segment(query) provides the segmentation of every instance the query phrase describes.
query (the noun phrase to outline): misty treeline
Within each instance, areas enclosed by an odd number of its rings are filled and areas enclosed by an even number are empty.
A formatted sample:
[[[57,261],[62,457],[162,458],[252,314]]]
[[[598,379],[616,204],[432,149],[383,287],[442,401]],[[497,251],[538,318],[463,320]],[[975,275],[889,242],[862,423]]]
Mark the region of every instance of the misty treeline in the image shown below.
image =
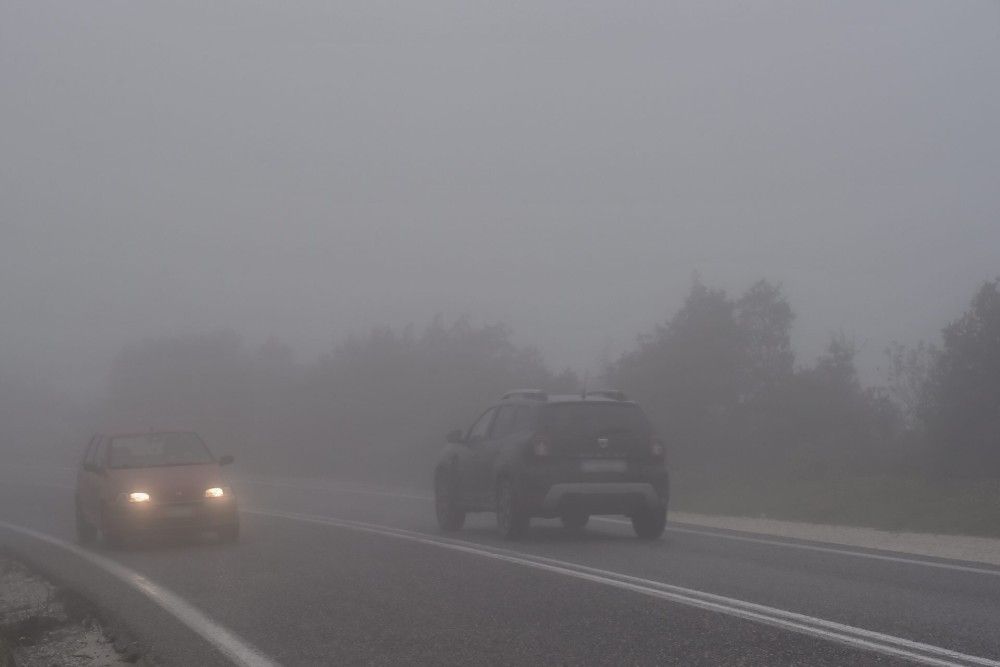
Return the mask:
[[[836,335],[815,365],[797,367],[790,341],[794,312],[778,287],[761,280],[735,299],[696,280],[682,307],[669,321],[639,339],[637,347],[608,368],[609,380],[641,400],[655,420],[670,449],[676,467],[700,470],[773,470],[813,476],[891,465],[896,412],[885,392],[863,388],[856,374],[854,346],[846,336]]]
[[[797,365],[790,343],[794,312],[778,286],[761,280],[735,299],[696,280],[684,304],[671,319],[639,339],[637,347],[608,368],[608,379],[643,401],[671,446],[675,464],[683,469],[747,471],[757,475],[762,470],[808,478],[900,472],[1000,477],[1000,294],[996,280],[980,286],[966,313],[944,328],[941,348],[921,342],[911,348],[894,342],[886,351],[888,372],[884,386],[862,387],[855,364],[857,346],[844,334],[833,335],[821,357],[812,365]]]
[[[790,344],[795,312],[778,286],[762,280],[735,297],[695,280],[681,308],[662,324],[638,337],[634,347],[609,364],[589,384],[619,387],[644,405],[667,444],[673,470],[815,479],[875,473],[1000,477],[1000,290],[996,281],[981,285],[964,314],[944,327],[940,345],[892,346],[886,351],[888,372],[882,387],[863,387],[855,365],[856,348],[848,336],[833,335],[824,353],[813,364],[798,364]],[[253,350],[232,332],[157,338],[130,345],[117,356],[110,371],[106,402],[98,409],[58,411],[45,394],[23,395],[2,382],[5,440],[29,441],[54,431],[50,420],[110,429],[193,428],[203,433],[217,451],[237,455],[249,470],[365,476],[420,481],[427,477],[431,459],[448,429],[467,426],[483,407],[513,387],[539,387],[555,392],[580,391],[582,380],[571,371],[553,372],[536,349],[515,345],[508,327],[435,318],[423,328],[380,328],[344,341],[323,358],[307,363],[296,361],[291,349],[274,339]],[[17,418],[21,413],[36,415],[33,422]]]
[[[572,373],[555,374],[548,370],[537,350],[512,344],[510,330],[502,325],[474,326],[464,318],[448,323],[438,316],[422,330],[379,328],[364,336],[352,336],[315,363],[295,363],[291,349],[272,338],[255,351],[247,348],[236,334],[226,332],[149,340],[127,348],[117,357],[111,370],[106,422],[156,428],[185,427],[198,429],[218,448],[237,454],[250,469],[298,473],[355,474],[415,481],[427,476],[432,455],[441,446],[446,429],[466,424],[488,403],[515,386],[542,386],[565,391],[575,390],[579,384]]]

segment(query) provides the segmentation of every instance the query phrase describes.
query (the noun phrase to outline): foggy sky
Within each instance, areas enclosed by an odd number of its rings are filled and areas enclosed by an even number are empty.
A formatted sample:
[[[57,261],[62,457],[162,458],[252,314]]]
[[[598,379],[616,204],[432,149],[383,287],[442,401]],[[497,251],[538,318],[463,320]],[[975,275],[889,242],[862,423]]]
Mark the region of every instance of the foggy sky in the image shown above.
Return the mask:
[[[553,367],[588,368],[604,353],[616,355],[679,307],[696,271],[709,284],[737,293],[760,277],[782,283],[796,312],[795,342],[800,362],[810,362],[835,330],[856,337],[870,382],[888,342],[930,339],[964,308],[979,282],[1000,275],[1000,3],[991,1],[586,3],[184,2],[6,2],[0,4],[0,365],[80,388],[101,387],[108,361],[123,344],[139,337],[232,328],[254,345],[277,335],[308,361],[348,334],[382,324],[424,324],[436,313],[511,324],[520,343],[538,344]]]

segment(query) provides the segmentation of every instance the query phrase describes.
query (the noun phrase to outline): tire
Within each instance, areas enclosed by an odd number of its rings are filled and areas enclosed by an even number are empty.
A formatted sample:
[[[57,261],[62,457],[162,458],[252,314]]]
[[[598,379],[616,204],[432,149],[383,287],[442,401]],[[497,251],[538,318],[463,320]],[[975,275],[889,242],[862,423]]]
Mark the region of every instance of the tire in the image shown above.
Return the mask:
[[[522,506],[515,484],[508,478],[504,477],[499,480],[496,489],[496,510],[498,527],[504,539],[513,540],[522,537],[528,528],[530,521],[530,517]]]
[[[218,528],[216,532],[219,540],[225,543],[236,543],[239,541],[240,529],[239,523],[233,523]]]
[[[102,536],[103,541],[106,547],[113,550],[118,550],[124,548],[125,544],[125,537],[121,531],[115,530],[110,527],[110,523],[106,515],[106,510],[102,509],[101,516],[101,527],[100,531]]]
[[[663,535],[666,524],[666,507],[652,508],[641,510],[631,517],[633,528],[638,538],[645,540],[654,540],[659,538]]]
[[[562,524],[566,529],[574,532],[583,530],[589,522],[590,515],[584,512],[568,512],[560,517]]]
[[[93,543],[97,536],[97,528],[92,525],[86,518],[81,509],[78,500],[75,504],[75,520],[76,534],[78,543],[85,545]]]
[[[452,532],[460,530],[464,525],[467,513],[460,507],[457,489],[457,481],[453,475],[441,469],[435,475],[435,510],[438,524],[441,531]]]

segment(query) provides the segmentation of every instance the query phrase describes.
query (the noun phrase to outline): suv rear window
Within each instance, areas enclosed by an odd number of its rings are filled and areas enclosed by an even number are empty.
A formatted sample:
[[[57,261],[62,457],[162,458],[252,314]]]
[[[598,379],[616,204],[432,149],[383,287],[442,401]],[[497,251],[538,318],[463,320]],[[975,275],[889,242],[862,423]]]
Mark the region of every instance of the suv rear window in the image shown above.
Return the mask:
[[[541,417],[541,426],[547,431],[567,434],[597,437],[614,433],[625,433],[644,434],[650,431],[649,423],[641,409],[633,403],[580,403],[550,404],[543,409]]]
[[[199,436],[193,433],[156,433],[139,435],[115,437],[110,442],[109,468],[139,468],[163,466],[200,464],[214,462],[213,458]]]

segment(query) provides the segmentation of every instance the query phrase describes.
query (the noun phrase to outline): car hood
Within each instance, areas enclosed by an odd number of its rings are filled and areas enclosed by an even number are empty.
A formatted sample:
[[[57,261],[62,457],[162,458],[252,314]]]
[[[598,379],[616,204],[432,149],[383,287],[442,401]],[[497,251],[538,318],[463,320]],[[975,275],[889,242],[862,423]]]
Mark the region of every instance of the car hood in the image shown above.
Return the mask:
[[[165,502],[191,500],[203,498],[205,489],[224,484],[219,465],[215,462],[204,464],[128,469],[112,469],[108,471],[109,479],[116,490],[122,493],[141,491],[149,493],[153,500]]]

